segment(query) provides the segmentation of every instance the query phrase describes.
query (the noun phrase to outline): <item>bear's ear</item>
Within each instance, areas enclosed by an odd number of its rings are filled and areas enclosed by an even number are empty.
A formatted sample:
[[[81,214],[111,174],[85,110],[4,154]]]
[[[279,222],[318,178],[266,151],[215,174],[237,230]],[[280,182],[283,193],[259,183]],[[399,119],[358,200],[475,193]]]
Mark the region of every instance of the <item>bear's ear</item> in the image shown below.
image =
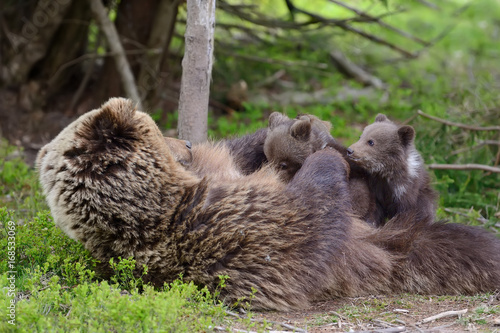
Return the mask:
[[[377,115],[375,119],[375,122],[382,122],[390,120],[385,115],[380,113],[380,114]]]
[[[136,109],[134,104],[131,100],[122,98],[111,98],[109,101],[102,105],[98,113],[86,120],[86,121],[78,132],[79,135],[90,140],[97,141],[95,142],[114,140],[115,138],[126,139],[137,139],[139,135],[137,128],[137,122],[134,116],[135,116]]]
[[[404,146],[407,146],[412,143],[415,136],[415,132],[413,128],[413,127],[406,125],[405,126],[401,126],[398,130],[398,134],[401,141]]]
[[[311,133],[311,123],[309,118],[307,119],[302,119],[295,121],[291,127],[290,128],[290,134],[296,139],[302,141],[308,141]]]
[[[281,113],[277,112],[273,112],[269,117],[268,126],[271,130],[284,123],[290,120],[287,116]]]

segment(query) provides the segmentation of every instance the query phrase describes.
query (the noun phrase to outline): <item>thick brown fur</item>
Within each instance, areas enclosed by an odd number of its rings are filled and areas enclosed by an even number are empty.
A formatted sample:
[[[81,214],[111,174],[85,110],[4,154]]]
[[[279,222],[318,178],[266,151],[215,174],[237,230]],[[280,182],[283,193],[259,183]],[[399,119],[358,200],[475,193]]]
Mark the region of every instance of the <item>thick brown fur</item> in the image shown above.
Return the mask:
[[[414,146],[415,131],[410,125],[400,126],[392,122],[384,114],[379,114],[376,118],[374,123],[366,127],[361,135],[360,140],[349,147],[348,154],[351,160],[363,167],[370,175],[368,184],[371,192],[375,194],[376,200],[376,210],[375,217],[376,225],[382,225],[389,219],[401,213],[410,213],[415,216],[418,221],[434,221],[437,204],[437,194],[431,187],[429,174],[426,170],[421,156]]]
[[[491,290],[499,287],[499,242],[481,230],[459,226],[459,235],[451,228],[428,235],[426,229],[410,232],[406,243],[400,243],[401,229],[391,229],[392,222],[379,230],[351,216],[346,163],[337,151],[328,148],[311,154],[290,182],[284,185],[273,172],[257,173],[228,180],[223,174],[212,178],[200,165],[193,170],[177,161],[182,152],[174,154],[154,122],[147,114],[135,110],[131,100],[111,99],[99,109],[88,112],[71,124],[40,151],[37,162],[41,182],[56,224],[69,236],[83,243],[94,257],[106,264],[112,257],[134,257],[138,268],[147,265],[149,269],[145,279],[158,287],[179,277],[214,290],[219,282],[219,275],[228,275],[227,287],[222,290],[221,297],[229,304],[252,294],[252,287],[257,290],[251,305],[257,309],[289,310],[308,306],[311,301],[334,297],[389,293],[396,291],[450,293],[458,293]],[[469,253],[466,247],[476,246],[476,254],[481,256],[482,244],[492,247],[484,252],[491,256],[473,262],[460,260]],[[464,274],[468,282],[440,280],[439,269]],[[440,251],[448,247],[448,256],[439,262],[427,261],[427,251],[438,261]],[[473,243],[460,235],[465,232],[474,236]],[[192,154],[192,163],[196,163],[197,154]],[[394,223],[400,228],[408,223]],[[459,247],[447,239],[458,241]]]
[[[266,128],[257,130],[255,133],[248,134],[244,136],[223,140],[221,144],[225,145],[231,154],[234,164],[243,175],[247,175],[259,170],[262,166],[268,162],[264,152],[264,143],[266,139],[268,130]]]
[[[338,143],[331,135],[331,123],[320,119],[313,115],[301,115],[295,119],[291,119],[281,113],[275,112],[270,115],[267,136],[264,145],[264,152],[271,166],[278,170],[281,179],[286,182],[290,181],[303,164],[306,158],[315,152],[329,146],[339,151],[349,164],[350,173],[349,178],[349,189],[355,214],[370,223],[374,223],[375,197],[368,189],[368,174],[360,167],[347,158],[347,148]]]
[[[310,156],[291,183],[284,185],[272,172],[223,181],[223,177],[199,177],[196,172],[190,171],[178,162],[154,122],[148,115],[134,110],[132,102],[122,99],[112,99],[99,109],[87,113],[71,124],[40,151],[37,163],[43,188],[57,225],[71,237],[82,242],[94,257],[105,263],[112,257],[134,257],[139,268],[145,263],[150,268],[146,279],[159,286],[182,275],[184,279],[214,289],[219,281],[219,275],[229,275],[230,279],[222,294],[230,304],[240,298],[251,294],[252,287],[258,290],[252,303],[257,308],[285,310],[307,306],[311,300],[333,296],[353,296],[387,291],[391,268],[389,256],[376,246],[361,240],[364,236],[363,223],[351,217],[345,208],[348,203],[345,162],[335,150],[325,150]]]
[[[449,294],[459,294],[472,295],[482,292],[491,292],[500,287],[500,240],[491,233],[482,228],[450,223],[438,222],[429,219],[420,221],[417,212],[409,212],[404,214],[400,214],[388,221],[386,225],[378,229],[373,235],[373,242],[383,247],[393,255],[394,263],[392,282],[394,291],[436,295]]]

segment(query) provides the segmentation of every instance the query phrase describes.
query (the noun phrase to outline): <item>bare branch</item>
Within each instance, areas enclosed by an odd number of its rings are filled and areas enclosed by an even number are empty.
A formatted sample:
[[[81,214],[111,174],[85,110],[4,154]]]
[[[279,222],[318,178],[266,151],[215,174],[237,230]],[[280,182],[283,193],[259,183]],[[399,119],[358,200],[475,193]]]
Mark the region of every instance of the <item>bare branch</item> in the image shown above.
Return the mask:
[[[402,54],[406,57],[412,59],[417,57],[419,53],[412,53],[401,48],[381,38],[374,35],[372,35],[348,25],[344,24],[338,24],[338,25],[341,29],[355,33],[373,42],[383,45],[392,49]]]
[[[383,45],[392,49],[402,54],[408,58],[414,58],[419,56],[403,49],[398,46],[387,41],[377,36],[368,33],[358,29],[346,24],[346,20],[338,20],[334,21],[326,19],[323,17],[318,15],[298,8],[294,6],[294,10],[310,17],[318,22],[329,23],[337,26],[342,29],[359,35],[373,42]]]
[[[500,146],[500,141],[490,140],[485,140],[483,141],[478,141],[480,142],[476,145],[469,147],[458,149],[454,151],[453,151],[448,155],[451,156],[456,155],[461,153],[469,151],[476,150],[488,145],[496,145]]]
[[[444,212],[445,211],[449,213],[459,215],[465,217],[470,218],[471,216],[465,213],[459,211],[453,210],[449,208],[444,208]],[[475,218],[477,221],[483,224],[486,224],[490,222],[489,220],[481,216],[482,217]]]
[[[469,130],[478,131],[500,131],[500,126],[492,126],[484,127],[469,125],[467,125],[446,120],[433,116],[427,114],[420,110],[417,110],[418,114],[426,118],[442,123],[446,125],[457,127]]]
[[[348,5],[342,2],[335,0],[329,0],[329,1],[347,9],[355,13],[361,17],[367,18],[369,20],[375,22],[381,26],[390,30],[406,38],[414,41],[425,46],[429,45],[430,43],[419,38],[407,32],[401,30],[393,26],[386,23],[380,19],[376,17],[371,16],[364,12]]]
[[[443,312],[439,314],[426,318],[419,322],[419,324],[423,324],[436,320],[444,318],[456,316],[460,316],[466,313],[469,310],[465,309],[464,310],[450,311]]]
[[[320,70],[324,70],[328,68],[328,65],[324,63],[313,63],[306,61],[292,61],[277,59],[264,58],[256,56],[245,54],[239,54],[227,51],[225,48],[219,48],[217,52],[227,54],[234,57],[241,58],[247,60],[265,63],[272,64],[277,64],[286,66],[301,67],[307,67],[316,69]]]
[[[132,99],[137,105],[139,109],[142,109],[141,100],[137,88],[134,77],[129,64],[123,47],[120,41],[115,25],[110,20],[107,14],[106,9],[100,0],[90,0],[91,8],[92,11],[96,20],[99,24],[107,38],[112,52],[115,53],[114,57],[117,69],[120,74],[125,91],[128,97]]]
[[[495,173],[500,173],[500,168],[486,165],[479,164],[475,164],[471,163],[473,164],[430,164],[426,166],[430,169],[443,170],[480,170],[487,171]]]
[[[379,89],[385,88],[385,84],[378,78],[372,75],[353,63],[348,59],[345,56],[342,52],[338,51],[333,51],[329,53],[332,60],[339,69],[340,71],[353,78],[359,82],[365,85],[369,85]]]

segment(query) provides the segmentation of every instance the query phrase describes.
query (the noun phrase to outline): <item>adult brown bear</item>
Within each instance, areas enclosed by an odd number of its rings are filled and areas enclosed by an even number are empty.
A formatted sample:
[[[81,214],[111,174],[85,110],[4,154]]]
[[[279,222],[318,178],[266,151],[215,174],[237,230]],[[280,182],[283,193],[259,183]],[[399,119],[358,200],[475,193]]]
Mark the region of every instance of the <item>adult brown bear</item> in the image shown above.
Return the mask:
[[[437,233],[430,243],[426,229],[408,232],[409,242],[400,243],[400,231],[388,228],[376,229],[351,216],[346,161],[333,149],[321,150],[308,157],[302,167],[288,184],[283,184],[273,172],[257,173],[228,180],[223,177],[201,177],[178,160],[183,154],[173,150],[151,118],[143,112],[136,111],[132,102],[124,99],[112,99],[98,109],[88,112],[71,124],[39,152],[37,163],[43,188],[56,224],[69,236],[83,243],[94,257],[106,264],[112,257],[135,257],[138,268],[147,265],[149,270],[145,280],[160,286],[179,277],[214,290],[218,284],[220,275],[228,275],[227,287],[222,290],[221,297],[230,304],[256,291],[252,302],[253,308],[285,310],[305,307],[312,301],[331,297],[364,295],[403,291],[442,293],[468,293],[491,290],[500,287],[500,242],[482,230],[463,227],[455,235],[454,231]],[[437,262],[439,251],[448,248],[445,259]],[[426,250],[433,253],[432,260],[427,260]],[[444,272],[439,275],[428,267]],[[472,243],[476,250],[466,249]]]

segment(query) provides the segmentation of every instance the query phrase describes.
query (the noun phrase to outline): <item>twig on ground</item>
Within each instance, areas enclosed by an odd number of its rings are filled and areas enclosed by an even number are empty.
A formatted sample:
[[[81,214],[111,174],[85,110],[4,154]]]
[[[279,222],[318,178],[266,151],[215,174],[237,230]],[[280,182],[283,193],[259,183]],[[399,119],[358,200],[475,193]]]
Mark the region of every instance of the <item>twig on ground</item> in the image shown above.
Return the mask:
[[[224,48],[218,48],[218,52],[224,53],[234,57],[241,58],[247,60],[265,63],[272,64],[277,64],[286,66],[307,67],[322,70],[328,69],[328,65],[324,63],[314,63],[306,61],[291,61],[276,59],[265,58],[246,54],[244,55],[231,52],[224,50]]]
[[[470,216],[462,212],[450,209],[451,208],[444,208],[445,211],[449,213],[455,214],[466,217],[470,217]],[[483,224],[485,224],[491,222],[487,219],[483,217],[478,217],[480,218],[476,218],[477,221]]]
[[[398,327],[401,325],[397,325],[378,319],[373,319],[372,322],[373,322],[379,326],[386,328],[391,327]]]
[[[500,141],[492,140],[483,140],[485,141],[481,141],[476,145],[469,147],[458,149],[450,153],[449,156],[452,156],[461,153],[469,151],[478,149],[488,145],[499,145],[500,147]]]
[[[500,173],[500,168],[486,165],[471,163],[467,164],[430,164],[426,166],[430,169],[449,170],[481,170],[490,172],[495,173]]]
[[[442,123],[446,125],[457,127],[469,130],[478,131],[500,131],[500,126],[489,126],[485,127],[469,125],[464,124],[450,121],[446,120],[433,116],[427,114],[420,110],[417,111],[419,115],[432,120]]]
[[[399,326],[395,327],[386,328],[369,330],[358,331],[354,331],[354,333],[395,333],[404,332],[406,331],[406,327],[404,326]]]
[[[281,69],[279,70],[270,76],[266,78],[261,81],[254,84],[255,89],[256,88],[266,86],[271,84],[275,82],[285,75],[286,73],[287,72],[283,69]]]
[[[370,85],[378,89],[382,89],[386,86],[380,79],[370,74],[360,67],[351,62],[342,52],[338,51],[332,51],[329,55],[333,62],[336,67],[343,73],[361,83],[365,85]]]
[[[457,316],[459,317],[464,314],[467,313],[468,309],[464,309],[462,310],[455,310],[443,312],[436,315],[425,318],[418,323],[419,324],[423,324],[431,322],[439,319]]]
[[[306,333],[307,331],[303,329],[284,323],[273,321],[266,320],[265,323],[277,325],[279,325],[287,329],[290,329],[296,332]],[[238,314],[231,311],[226,310],[225,312],[229,315],[240,319],[249,319],[238,315]],[[260,323],[264,323],[264,321],[263,320],[255,319],[250,318],[250,321]],[[274,331],[277,332],[279,331]]]

